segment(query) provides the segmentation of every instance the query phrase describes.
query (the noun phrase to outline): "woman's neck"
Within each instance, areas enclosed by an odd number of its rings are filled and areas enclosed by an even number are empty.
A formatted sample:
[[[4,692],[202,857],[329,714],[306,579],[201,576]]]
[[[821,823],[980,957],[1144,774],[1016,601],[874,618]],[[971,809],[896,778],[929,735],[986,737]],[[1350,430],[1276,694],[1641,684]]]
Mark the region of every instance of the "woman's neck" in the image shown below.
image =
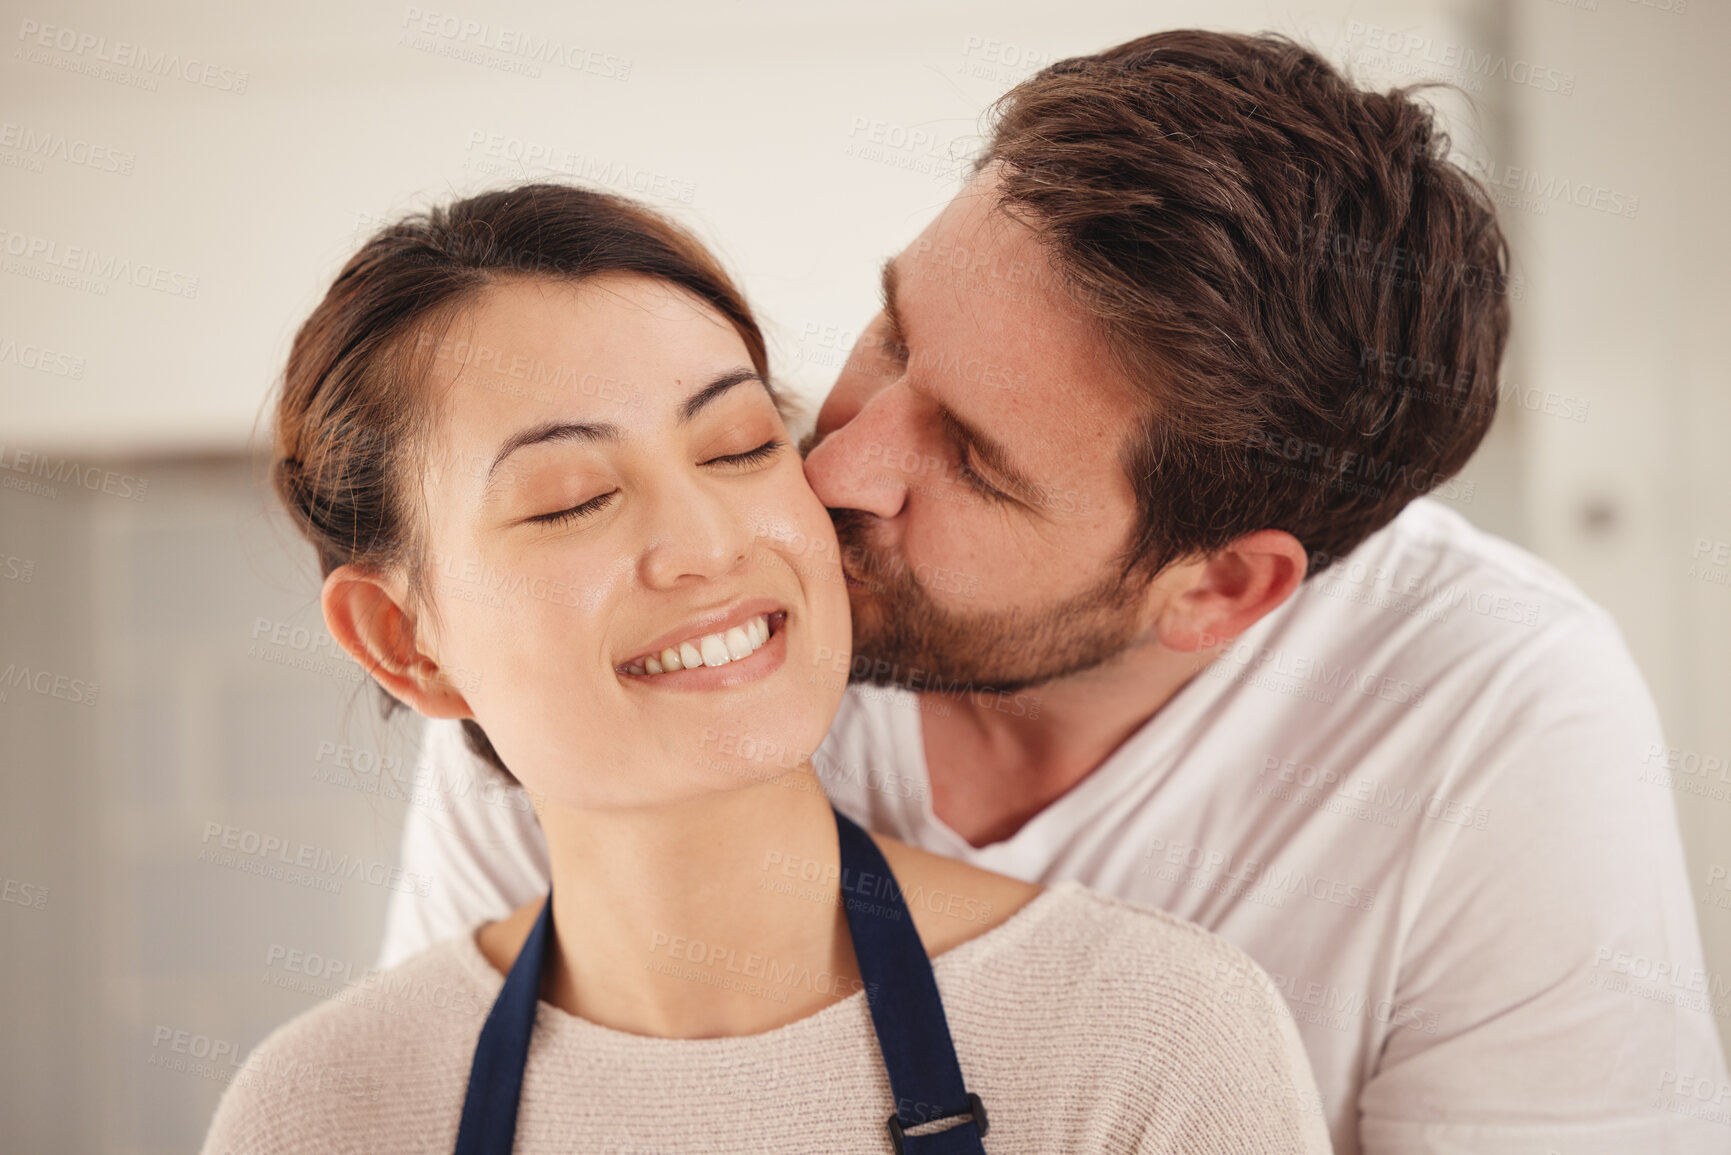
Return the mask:
[[[540,815],[549,848],[558,952],[544,976],[541,997],[573,1015],[615,1029],[641,1035],[690,1038],[755,1034],[797,1020],[861,989],[840,897],[839,850],[834,816],[810,765],[775,779],[675,806],[643,810],[579,811],[546,806]]]

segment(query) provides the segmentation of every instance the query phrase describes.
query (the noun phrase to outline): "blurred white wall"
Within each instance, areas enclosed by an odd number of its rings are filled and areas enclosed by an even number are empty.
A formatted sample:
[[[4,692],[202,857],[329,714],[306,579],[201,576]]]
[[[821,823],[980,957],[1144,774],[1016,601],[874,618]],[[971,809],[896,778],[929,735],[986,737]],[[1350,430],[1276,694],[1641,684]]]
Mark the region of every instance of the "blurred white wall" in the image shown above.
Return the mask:
[[[697,227],[737,272],[768,325],[780,374],[815,400],[874,306],[876,268],[945,203],[989,101],[1034,67],[1164,27],[1282,31],[1315,45],[1371,83],[1452,79],[1467,98],[1443,97],[1461,158],[1497,185],[1523,283],[1499,426],[1472,465],[1458,509],[1553,561],[1615,613],[1662,707],[1673,745],[1648,768],[1677,798],[1713,972],[1731,978],[1731,901],[1731,767],[1731,692],[1731,497],[1724,477],[1731,399],[1718,339],[1731,305],[1720,195],[1731,183],[1718,126],[1731,107],[1731,76],[1720,62],[1731,11],[1707,0],[1355,0],[1093,3],[674,2],[169,5],[8,1],[0,32],[0,665],[13,661],[98,686],[93,705],[13,691],[0,704],[0,870],[15,899],[0,905],[0,1131],[7,1151],[173,1151],[195,1146],[222,1085],[224,1056],[343,986],[343,971],[310,985],[284,964],[291,950],[365,970],[388,888],[352,880],[336,890],[246,873],[212,853],[232,829],[389,865],[405,804],[390,791],[415,761],[406,733],[381,724],[322,631],[312,561],[265,499],[249,453],[292,332],[359,238],[383,217],[439,199],[550,172],[635,190]],[[576,68],[510,50],[525,39],[561,44]],[[1462,47],[1506,62],[1485,74],[1452,66]],[[31,462],[80,480],[44,487]]]
[[[1518,541],[1554,563],[1615,614],[1662,710],[1669,746],[1637,771],[1676,796],[1715,991],[1731,978],[1731,752],[1731,488],[1725,471],[1731,427],[1731,379],[1721,341],[1731,309],[1731,234],[1724,217],[1724,190],[1731,186],[1731,162],[1712,129],[1731,109],[1731,76],[1719,56],[1731,30],[1731,6],[1658,0],[1600,0],[1595,9],[1545,0],[1510,4],[1511,39],[1522,55],[1575,72],[1578,82],[1566,100],[1533,93],[1511,107],[1508,153],[1486,166],[1499,186],[1504,221],[1532,289],[1516,318],[1516,344],[1507,376],[1521,384],[1525,408],[1517,424],[1522,520]],[[1544,413],[1552,396],[1573,400],[1577,419]],[[1731,1008],[1715,1001],[1722,1039],[1731,1025]]]
[[[14,134],[60,134],[102,149],[99,163],[46,160],[0,168],[6,181],[5,254],[51,245],[54,260],[166,270],[165,289],[186,285],[194,297],[113,280],[85,290],[5,277],[7,330],[86,362],[83,379],[8,390],[8,433],[33,447],[131,451],[232,448],[245,442],[295,326],[363,234],[396,211],[550,171],[636,189],[697,226],[727,257],[781,340],[785,371],[813,392],[828,387],[827,341],[857,329],[873,309],[878,262],[907,242],[950,195],[989,101],[1040,65],[1163,27],[1192,25],[1285,31],[1338,54],[1371,42],[1351,26],[1422,27],[1461,41],[1450,4],[1196,2],[1073,4],[1058,15],[1042,4],[656,3],[633,5],[190,5],[156,16],[120,3],[56,3],[10,21],[0,91]],[[120,43],[225,70],[208,85],[102,64]],[[480,46],[528,38],[599,53],[591,72]],[[156,87],[148,91],[74,70],[107,68]],[[44,258],[24,259],[40,276],[68,271]]]

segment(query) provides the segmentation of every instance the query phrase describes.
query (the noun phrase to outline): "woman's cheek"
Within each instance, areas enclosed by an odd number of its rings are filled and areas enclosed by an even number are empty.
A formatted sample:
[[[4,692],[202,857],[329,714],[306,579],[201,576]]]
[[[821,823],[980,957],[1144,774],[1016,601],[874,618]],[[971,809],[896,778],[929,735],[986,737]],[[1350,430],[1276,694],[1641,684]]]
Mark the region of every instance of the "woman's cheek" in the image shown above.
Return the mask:
[[[807,483],[802,467],[785,473],[774,498],[759,515],[759,536],[766,544],[798,563],[796,570],[802,577],[832,584],[845,591],[841,570],[841,560],[830,515]]]
[[[502,699],[534,694],[562,669],[568,681],[572,670],[571,649],[556,640],[570,635],[574,623],[568,620],[576,611],[556,604],[548,597],[514,595],[496,587],[491,590],[479,585],[464,589],[460,598],[447,599],[445,637],[438,659],[449,683],[464,693],[472,708],[482,711]]]
[[[793,532],[806,543],[794,567],[807,606],[812,652],[807,658],[817,670],[840,669],[844,681],[851,657],[851,618],[840,550],[829,513],[806,484],[801,473],[797,494],[790,495],[788,507],[793,513]]]

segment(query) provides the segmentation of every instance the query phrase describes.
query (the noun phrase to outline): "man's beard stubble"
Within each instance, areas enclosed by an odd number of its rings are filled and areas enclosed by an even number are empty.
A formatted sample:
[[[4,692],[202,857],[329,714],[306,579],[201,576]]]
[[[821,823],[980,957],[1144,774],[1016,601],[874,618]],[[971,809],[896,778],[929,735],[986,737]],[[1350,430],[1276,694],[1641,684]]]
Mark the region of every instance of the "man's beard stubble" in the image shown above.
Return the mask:
[[[1143,639],[1137,611],[1148,579],[1111,572],[1086,590],[1035,608],[956,612],[939,605],[900,556],[891,556],[870,545],[870,515],[854,510],[830,510],[846,567],[860,584],[849,588],[853,617],[853,660],[849,681],[937,692],[991,691],[1013,693],[1100,666]]]

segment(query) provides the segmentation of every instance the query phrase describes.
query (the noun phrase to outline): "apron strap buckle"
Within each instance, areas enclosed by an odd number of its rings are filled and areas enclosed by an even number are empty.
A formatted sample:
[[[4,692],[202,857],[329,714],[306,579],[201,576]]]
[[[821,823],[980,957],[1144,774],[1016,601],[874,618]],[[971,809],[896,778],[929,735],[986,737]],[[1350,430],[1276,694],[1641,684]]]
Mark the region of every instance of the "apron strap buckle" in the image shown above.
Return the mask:
[[[988,1133],[989,1123],[983,1102],[976,1093],[968,1092],[969,1113],[982,1138]],[[905,1129],[897,1113],[888,1117],[887,1126],[892,1142],[895,1155],[903,1155]],[[934,1122],[941,1118],[962,1118],[960,1115],[935,1117],[921,1122]]]

